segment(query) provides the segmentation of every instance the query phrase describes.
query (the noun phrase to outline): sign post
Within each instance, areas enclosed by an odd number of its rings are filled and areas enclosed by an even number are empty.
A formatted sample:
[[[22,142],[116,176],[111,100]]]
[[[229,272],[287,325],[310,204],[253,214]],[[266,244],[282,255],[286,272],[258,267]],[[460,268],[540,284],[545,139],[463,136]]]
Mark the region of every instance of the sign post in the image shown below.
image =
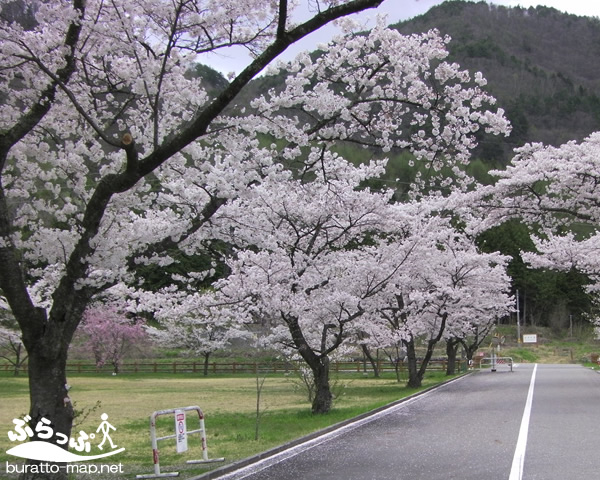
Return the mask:
[[[185,411],[181,410],[175,410],[175,422],[176,444],[176,449],[177,453],[182,453],[188,450],[187,438],[186,417]]]

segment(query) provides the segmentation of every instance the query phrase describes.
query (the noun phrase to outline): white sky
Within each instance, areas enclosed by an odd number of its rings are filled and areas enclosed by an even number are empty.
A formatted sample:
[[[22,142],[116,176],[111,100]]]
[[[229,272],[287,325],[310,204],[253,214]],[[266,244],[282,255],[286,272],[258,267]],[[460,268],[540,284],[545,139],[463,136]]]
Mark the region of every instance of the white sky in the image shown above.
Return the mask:
[[[423,14],[435,5],[442,3],[447,0],[385,0],[379,8],[366,11],[360,14],[357,18],[361,21],[367,22],[380,14],[386,14],[388,18],[388,23],[391,24]],[[600,17],[600,0],[492,0],[487,2],[510,7],[520,6],[526,8],[531,6],[544,5],[565,12],[577,15],[595,17]],[[232,48],[227,50],[223,50],[218,54],[212,54],[208,57],[203,57],[202,61],[224,74],[239,73],[250,60],[242,48]],[[314,50],[318,44],[327,42],[335,33],[334,27],[328,26],[314,33],[288,49],[280,58],[285,59],[293,59],[298,52],[304,50]],[[302,0],[302,4],[308,4],[314,0]]]

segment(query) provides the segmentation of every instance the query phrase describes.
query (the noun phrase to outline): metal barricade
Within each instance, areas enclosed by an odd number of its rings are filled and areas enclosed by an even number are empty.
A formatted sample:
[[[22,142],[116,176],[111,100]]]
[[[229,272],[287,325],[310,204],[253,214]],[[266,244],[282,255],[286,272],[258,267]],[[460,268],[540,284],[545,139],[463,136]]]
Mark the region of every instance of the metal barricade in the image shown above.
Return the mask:
[[[201,409],[197,406],[190,406],[166,410],[156,411],[150,416],[150,431],[154,469],[154,473],[145,475],[136,475],[137,479],[175,477],[178,476],[180,472],[161,473],[160,470],[159,458],[158,441],[169,439],[175,439],[179,442],[182,434],[187,435],[198,433],[201,435],[201,440],[203,460],[189,460],[185,462],[189,464],[222,462],[225,458],[209,459],[208,456],[204,419],[204,415]],[[172,435],[168,435],[160,437],[156,437],[156,418],[160,415],[176,414],[176,433]],[[197,411],[199,419],[199,429],[188,431],[185,422],[185,411]],[[177,416],[182,414],[181,421]],[[178,423],[180,427],[178,431],[177,428]],[[187,438],[186,440],[186,449],[187,447]]]

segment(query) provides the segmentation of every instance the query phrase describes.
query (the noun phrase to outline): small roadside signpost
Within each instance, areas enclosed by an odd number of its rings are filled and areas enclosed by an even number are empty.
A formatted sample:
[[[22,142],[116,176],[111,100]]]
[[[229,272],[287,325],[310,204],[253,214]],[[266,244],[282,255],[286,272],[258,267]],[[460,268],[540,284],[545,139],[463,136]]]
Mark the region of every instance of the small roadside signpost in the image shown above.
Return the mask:
[[[208,454],[206,440],[206,432],[203,411],[197,406],[190,406],[173,409],[154,411],[150,417],[150,433],[153,459],[154,469],[154,474],[136,475],[136,479],[143,479],[173,477],[177,477],[180,472],[175,472],[161,473],[159,459],[158,441],[176,438],[176,449],[177,453],[182,453],[188,451],[188,435],[195,434],[199,434],[201,442],[202,456],[202,460],[187,460],[186,463],[191,464],[201,464],[217,462],[224,462],[224,458],[209,459]],[[156,417],[163,415],[170,415],[175,414],[175,433],[172,435],[168,435],[157,437],[156,430]],[[188,431],[186,423],[186,411],[194,411],[198,414],[199,428]]]
[[[175,410],[175,420],[176,442],[176,449],[177,453],[182,453],[188,450],[187,437],[186,418],[186,414],[184,410]]]

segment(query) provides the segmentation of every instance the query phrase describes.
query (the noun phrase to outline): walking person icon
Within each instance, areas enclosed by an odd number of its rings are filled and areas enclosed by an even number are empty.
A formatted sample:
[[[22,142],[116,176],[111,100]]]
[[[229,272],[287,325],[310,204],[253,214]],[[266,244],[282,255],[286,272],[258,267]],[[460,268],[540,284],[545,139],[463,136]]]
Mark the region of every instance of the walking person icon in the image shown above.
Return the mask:
[[[101,416],[102,421],[99,426],[96,432],[102,431],[103,435],[104,435],[102,441],[97,447],[102,450],[102,445],[108,440],[112,449],[117,448],[117,445],[114,445],[109,433],[110,429],[115,430],[116,432],[116,427],[112,426],[107,420],[108,416],[105,412]]]

